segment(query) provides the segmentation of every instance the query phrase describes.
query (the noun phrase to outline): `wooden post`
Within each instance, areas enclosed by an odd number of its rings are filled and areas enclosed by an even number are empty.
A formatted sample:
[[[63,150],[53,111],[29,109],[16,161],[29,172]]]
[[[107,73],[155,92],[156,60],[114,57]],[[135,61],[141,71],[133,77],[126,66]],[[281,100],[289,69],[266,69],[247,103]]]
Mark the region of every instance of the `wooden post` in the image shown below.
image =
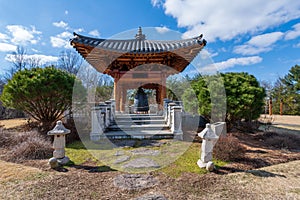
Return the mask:
[[[120,105],[121,103],[120,107],[120,111],[123,112],[125,111],[125,107],[126,101],[127,91],[124,85],[119,89],[121,89],[120,93],[121,91],[121,98]]]
[[[162,73],[161,80],[161,91],[160,102],[159,102],[162,106],[163,104],[163,99],[167,97],[166,86],[166,74],[164,73]]]
[[[162,106],[163,104],[163,99],[167,98],[166,97],[166,89],[165,85],[161,85],[161,95],[160,102],[159,102]]]
[[[269,115],[272,115],[272,98],[270,96],[269,103]]]
[[[120,87],[117,79],[115,79],[114,82],[114,92],[115,104],[116,108],[115,106],[116,111],[120,111],[120,97],[121,99],[120,95],[121,97],[120,92]]]
[[[283,115],[283,101],[284,100],[280,99],[280,115]]]
[[[156,95],[156,103],[159,104],[160,102],[159,90],[160,89],[156,88],[155,89],[156,93],[155,91]]]

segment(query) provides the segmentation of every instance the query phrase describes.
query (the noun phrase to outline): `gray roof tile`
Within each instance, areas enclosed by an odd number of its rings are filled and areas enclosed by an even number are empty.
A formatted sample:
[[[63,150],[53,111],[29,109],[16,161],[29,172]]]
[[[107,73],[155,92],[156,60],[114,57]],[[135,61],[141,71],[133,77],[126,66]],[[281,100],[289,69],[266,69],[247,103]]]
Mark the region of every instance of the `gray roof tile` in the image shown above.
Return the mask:
[[[143,53],[158,52],[170,51],[190,46],[197,44],[197,43],[201,45],[207,42],[203,39],[198,39],[197,37],[183,40],[165,41],[158,41],[143,39],[139,39],[119,40],[101,39],[88,37],[84,36],[74,33],[75,38],[71,39],[71,43],[78,43],[89,46],[94,47],[106,49],[114,51],[123,52],[139,52]]]

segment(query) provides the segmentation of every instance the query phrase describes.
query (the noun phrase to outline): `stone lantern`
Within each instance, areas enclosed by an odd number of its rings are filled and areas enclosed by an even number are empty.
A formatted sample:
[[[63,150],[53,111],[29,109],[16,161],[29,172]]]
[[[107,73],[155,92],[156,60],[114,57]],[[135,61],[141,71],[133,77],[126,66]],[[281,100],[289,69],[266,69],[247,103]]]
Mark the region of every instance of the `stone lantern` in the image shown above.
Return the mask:
[[[213,153],[213,148],[215,144],[219,137],[212,129],[210,123],[206,124],[206,128],[201,132],[197,135],[203,139],[201,149],[201,154],[200,158],[197,163],[200,168],[205,168],[209,171],[213,171],[214,167],[214,165],[212,161],[213,157],[212,155]]]
[[[55,136],[54,137],[53,148],[54,148],[53,157],[49,161],[51,168],[54,168],[58,166],[58,164],[63,165],[67,164],[68,163],[70,159],[66,156],[65,155],[65,146],[66,142],[65,140],[65,136],[70,133],[70,130],[65,128],[62,123],[62,121],[57,121],[56,125],[53,130],[50,131],[46,134],[51,135]]]

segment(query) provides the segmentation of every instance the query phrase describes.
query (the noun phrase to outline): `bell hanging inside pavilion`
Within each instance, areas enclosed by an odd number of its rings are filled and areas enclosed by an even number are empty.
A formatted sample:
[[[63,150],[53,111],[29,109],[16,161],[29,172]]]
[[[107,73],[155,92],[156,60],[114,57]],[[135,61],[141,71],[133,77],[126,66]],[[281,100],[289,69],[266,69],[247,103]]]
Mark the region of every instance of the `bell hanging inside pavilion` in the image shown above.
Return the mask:
[[[134,112],[137,113],[148,113],[149,110],[148,99],[147,95],[141,87],[139,87],[135,96],[134,101]]]

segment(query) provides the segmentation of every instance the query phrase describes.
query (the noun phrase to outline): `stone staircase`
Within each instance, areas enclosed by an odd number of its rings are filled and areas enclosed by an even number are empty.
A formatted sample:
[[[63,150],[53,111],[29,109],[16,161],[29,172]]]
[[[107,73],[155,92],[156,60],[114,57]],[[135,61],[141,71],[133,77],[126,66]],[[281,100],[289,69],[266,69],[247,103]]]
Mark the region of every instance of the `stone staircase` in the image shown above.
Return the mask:
[[[113,123],[106,129],[105,134],[107,138],[114,139],[162,139],[167,138],[169,139],[174,137],[174,134],[170,130],[165,121],[163,116],[152,114],[116,114],[114,123]]]

